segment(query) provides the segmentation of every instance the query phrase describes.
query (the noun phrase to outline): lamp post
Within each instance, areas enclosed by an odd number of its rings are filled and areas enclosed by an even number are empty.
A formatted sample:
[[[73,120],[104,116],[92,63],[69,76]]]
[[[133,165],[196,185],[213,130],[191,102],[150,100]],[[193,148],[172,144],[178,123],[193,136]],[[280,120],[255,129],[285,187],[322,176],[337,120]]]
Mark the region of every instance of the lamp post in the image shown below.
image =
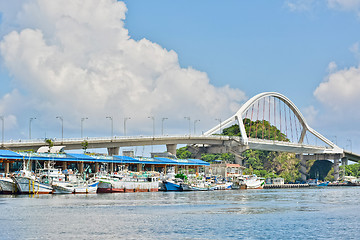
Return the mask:
[[[87,117],[83,117],[85,118],[81,118],[81,138],[83,138],[83,122],[89,118]]]
[[[350,150],[352,153],[352,143],[351,139],[347,139],[348,143],[349,141],[350,146]]]
[[[200,121],[201,120],[194,120],[194,135],[196,135],[196,123]]]
[[[132,118],[130,117],[125,117],[124,120],[124,136],[128,135],[126,133],[126,121]]]
[[[185,120],[186,118],[189,122],[189,138],[191,134],[191,118],[189,117],[184,117]]]
[[[332,137],[336,138],[335,139],[335,143],[337,146],[337,136],[336,135]]]
[[[155,120],[154,116],[149,116],[148,118],[153,120],[153,139],[155,135]],[[151,152],[153,152],[153,145],[151,145]]]
[[[111,116],[107,116],[106,118],[111,120],[111,138],[113,138],[113,117]]]
[[[219,121],[220,127],[220,135],[221,133],[221,126],[222,122],[220,118],[218,119],[214,119],[217,121]]]
[[[29,139],[31,139],[31,125],[32,121],[36,119],[37,118],[30,118],[29,121]]]
[[[0,118],[2,121],[2,147],[4,144],[4,116],[0,116]]]
[[[61,120],[62,126],[61,131],[62,141],[63,143],[63,117],[61,116],[57,116],[56,118]]]
[[[167,120],[169,118],[162,118],[162,132],[161,130],[162,135],[164,135],[163,130],[163,126],[164,120]]]

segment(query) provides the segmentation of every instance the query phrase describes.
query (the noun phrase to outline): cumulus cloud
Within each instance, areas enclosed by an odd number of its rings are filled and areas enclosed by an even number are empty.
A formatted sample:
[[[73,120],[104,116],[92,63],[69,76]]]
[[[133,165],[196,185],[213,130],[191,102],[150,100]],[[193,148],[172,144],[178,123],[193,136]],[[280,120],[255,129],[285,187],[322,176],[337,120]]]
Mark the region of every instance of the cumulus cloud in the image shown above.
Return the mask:
[[[0,112],[6,113],[5,98],[14,98],[15,94],[25,102],[25,106],[49,118],[61,114],[77,120],[82,116],[96,117],[114,114],[121,116],[130,116],[147,119],[148,115],[181,117],[190,115],[199,118],[211,118],[223,115],[227,117],[239,108],[239,103],[247,98],[241,90],[226,86],[218,88],[211,84],[207,74],[190,67],[180,67],[177,53],[166,49],[147,39],[136,41],[130,37],[124,23],[127,8],[124,3],[113,0],[37,0],[35,1],[22,1],[14,15],[6,18],[16,22],[17,29],[4,36],[0,44],[0,49],[4,64],[10,73],[17,90],[4,97],[0,102]],[[7,106],[23,108],[18,102],[12,102]]]
[[[302,12],[311,10],[313,6],[314,1],[312,0],[287,0],[286,2],[285,0],[285,5],[290,11],[297,12]]]
[[[314,106],[310,105],[312,106],[309,106],[303,109],[302,111],[307,122],[311,127],[314,123],[315,125],[315,121],[317,118],[318,111]]]
[[[334,9],[344,11],[352,11],[356,12],[359,17],[360,15],[360,1],[356,0],[328,0],[328,7]]]
[[[345,109],[351,109],[353,115],[355,113],[352,108],[348,108],[348,106],[352,106],[356,103],[360,103],[360,66],[347,68],[340,70],[336,70],[336,64],[332,62],[329,65],[330,73],[324,80],[316,89],[314,92],[315,97],[319,100],[324,104],[328,106],[337,111],[342,111]]]

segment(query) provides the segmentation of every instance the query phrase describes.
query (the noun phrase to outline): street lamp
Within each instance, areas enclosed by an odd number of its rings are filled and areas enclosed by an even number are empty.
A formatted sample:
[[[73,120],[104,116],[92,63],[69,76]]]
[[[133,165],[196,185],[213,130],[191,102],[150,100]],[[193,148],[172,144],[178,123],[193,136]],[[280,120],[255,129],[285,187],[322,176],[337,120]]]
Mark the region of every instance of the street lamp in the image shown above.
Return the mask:
[[[87,120],[89,118],[87,117],[83,117],[85,118],[81,118],[81,138],[83,138],[83,124],[84,120]]]
[[[153,120],[153,139],[155,135],[155,118],[153,116],[149,116],[148,118]],[[151,152],[153,152],[153,145],[151,145]]]
[[[191,121],[190,117],[184,117],[185,120],[186,118],[189,122],[189,137],[191,134]]]
[[[220,135],[221,133],[221,126],[222,122],[220,118],[218,119],[214,119],[217,121],[219,121],[220,127]]]
[[[163,126],[164,120],[167,120],[169,118],[162,118],[162,135],[164,135],[163,130]]]
[[[29,139],[31,139],[31,125],[32,121],[36,119],[37,118],[30,118],[29,121]]]
[[[2,147],[4,144],[4,116],[0,116],[0,118],[2,121]]]
[[[125,117],[124,120],[124,136],[128,135],[126,133],[126,121],[132,118],[130,117]]]
[[[105,118],[112,120],[111,121],[111,138],[113,138],[113,117],[111,116],[109,116]]]
[[[196,135],[196,123],[200,121],[201,120],[194,120],[194,135]]]
[[[350,150],[352,153],[352,143],[351,139],[347,139],[348,143],[349,141],[350,146]]]
[[[63,117],[61,116],[57,116],[56,118],[61,120],[62,126],[61,132],[62,134],[62,143],[63,141]]]

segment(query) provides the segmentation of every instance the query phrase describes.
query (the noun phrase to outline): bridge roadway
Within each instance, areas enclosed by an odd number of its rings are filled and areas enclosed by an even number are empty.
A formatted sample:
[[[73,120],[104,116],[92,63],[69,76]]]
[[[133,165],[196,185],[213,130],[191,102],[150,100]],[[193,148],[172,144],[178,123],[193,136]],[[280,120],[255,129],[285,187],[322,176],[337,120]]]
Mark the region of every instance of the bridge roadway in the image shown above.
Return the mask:
[[[243,150],[251,149],[288,152],[302,154],[325,154],[332,149],[330,148],[287,142],[249,138],[247,145],[243,144],[241,137],[229,136],[216,136],[218,135],[206,136],[203,135],[197,136],[181,135],[183,136],[142,136],[124,137],[102,138],[65,139],[57,139],[53,140],[54,146],[65,146],[64,150],[82,149],[84,140],[88,141],[88,149],[99,148],[113,148],[137,146],[158,145],[175,146],[176,151],[176,144],[184,144],[197,145],[198,147],[207,146],[216,146],[231,147]],[[0,149],[19,150],[36,150],[41,147],[47,145],[44,140],[21,140],[17,141],[13,141],[5,142],[1,145]],[[170,152],[174,153],[174,148]]]

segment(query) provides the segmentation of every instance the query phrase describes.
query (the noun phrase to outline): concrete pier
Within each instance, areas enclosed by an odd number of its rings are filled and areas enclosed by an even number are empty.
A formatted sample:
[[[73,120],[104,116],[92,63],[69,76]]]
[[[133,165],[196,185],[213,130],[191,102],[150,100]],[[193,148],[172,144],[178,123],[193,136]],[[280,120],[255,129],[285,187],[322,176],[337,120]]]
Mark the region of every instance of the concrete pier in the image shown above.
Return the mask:
[[[280,188],[302,188],[309,187],[309,184],[265,184],[263,188],[265,189]]]

